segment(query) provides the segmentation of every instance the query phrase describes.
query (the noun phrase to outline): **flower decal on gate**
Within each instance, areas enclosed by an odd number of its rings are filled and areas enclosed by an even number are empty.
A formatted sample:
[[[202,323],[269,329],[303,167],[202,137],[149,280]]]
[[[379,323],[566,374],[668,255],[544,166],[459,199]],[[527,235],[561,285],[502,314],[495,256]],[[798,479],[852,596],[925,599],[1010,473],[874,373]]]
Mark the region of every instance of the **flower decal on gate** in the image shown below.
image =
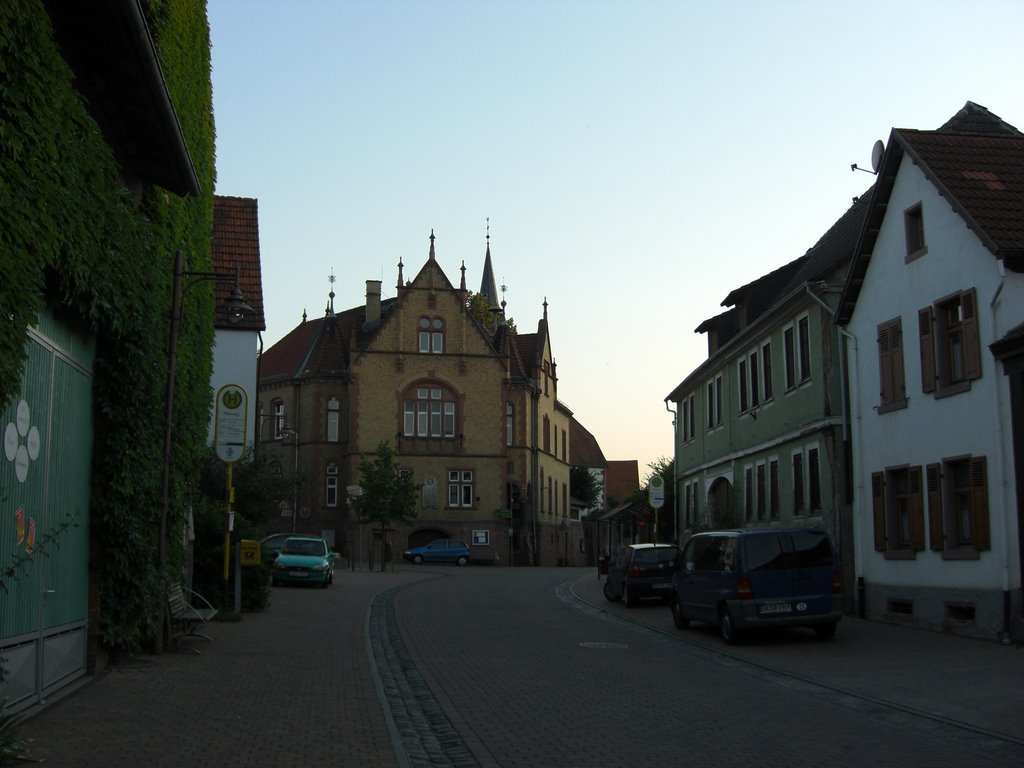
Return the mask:
[[[25,400],[21,400],[18,404],[14,421],[7,424],[4,431],[4,454],[7,461],[13,462],[15,475],[19,482],[24,483],[28,475],[30,464],[38,458],[41,446],[41,440],[38,428],[32,425],[29,405]]]

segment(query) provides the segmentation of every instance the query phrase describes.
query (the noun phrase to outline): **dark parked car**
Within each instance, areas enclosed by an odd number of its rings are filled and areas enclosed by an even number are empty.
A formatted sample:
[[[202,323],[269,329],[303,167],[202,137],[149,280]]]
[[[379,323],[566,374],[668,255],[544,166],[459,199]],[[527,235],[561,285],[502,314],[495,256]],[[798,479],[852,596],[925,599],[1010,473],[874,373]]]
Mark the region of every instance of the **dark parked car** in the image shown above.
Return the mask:
[[[701,532],[690,538],[683,551],[680,564],[674,576],[671,605],[675,626],[686,629],[691,620],[716,624],[724,641],[729,644],[736,643],[742,630],[777,627],[811,627],[821,640],[833,637],[841,617],[841,579],[831,543],[825,531],[813,528],[764,529]]]
[[[403,558],[415,564],[427,562],[445,562],[454,563],[460,566],[464,566],[469,562],[470,554],[469,549],[464,541],[451,539],[436,539],[427,545],[410,548],[403,553]]]
[[[677,546],[670,544],[658,544],[648,543],[627,545],[619,548],[609,566],[604,588],[605,597],[610,601],[622,600],[625,607],[633,607],[640,598],[659,597],[667,601],[671,593],[672,577],[680,552]]]

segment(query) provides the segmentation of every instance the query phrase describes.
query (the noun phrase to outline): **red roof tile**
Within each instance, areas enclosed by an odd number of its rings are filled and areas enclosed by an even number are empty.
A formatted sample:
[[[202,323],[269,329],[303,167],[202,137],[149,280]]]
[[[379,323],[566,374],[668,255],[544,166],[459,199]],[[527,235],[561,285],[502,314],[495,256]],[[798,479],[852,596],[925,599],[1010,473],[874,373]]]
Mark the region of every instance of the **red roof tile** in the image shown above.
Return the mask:
[[[212,241],[212,262],[214,270],[220,272],[237,272],[239,277],[239,287],[247,304],[255,310],[254,314],[244,317],[237,323],[232,324],[226,318],[219,316],[215,319],[215,327],[264,331],[266,327],[262,289],[257,200],[249,198],[215,196]],[[217,281],[215,288],[215,305],[220,306],[229,298],[234,285],[230,283]]]
[[[618,503],[623,503],[628,496],[640,489],[638,460],[617,460],[615,461],[608,461],[605,476],[606,496]]]

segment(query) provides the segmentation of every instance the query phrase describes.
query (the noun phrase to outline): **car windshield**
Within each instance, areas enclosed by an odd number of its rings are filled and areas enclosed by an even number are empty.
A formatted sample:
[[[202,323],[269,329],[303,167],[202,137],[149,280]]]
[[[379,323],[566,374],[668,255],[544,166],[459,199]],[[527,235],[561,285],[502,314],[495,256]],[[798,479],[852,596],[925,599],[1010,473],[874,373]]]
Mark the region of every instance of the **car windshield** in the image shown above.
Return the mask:
[[[283,554],[293,554],[300,555],[321,556],[326,553],[326,547],[323,541],[308,539],[287,539],[281,550]]]
[[[634,552],[634,563],[638,564],[653,564],[674,561],[679,554],[679,550],[674,546],[645,549],[639,549]]]

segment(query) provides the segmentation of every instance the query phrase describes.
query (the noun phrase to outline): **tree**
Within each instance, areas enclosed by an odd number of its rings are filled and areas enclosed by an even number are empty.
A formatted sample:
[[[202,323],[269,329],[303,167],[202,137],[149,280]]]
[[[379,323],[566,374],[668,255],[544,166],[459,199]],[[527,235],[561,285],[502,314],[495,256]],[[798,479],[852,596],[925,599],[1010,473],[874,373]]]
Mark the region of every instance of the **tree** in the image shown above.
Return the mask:
[[[467,292],[466,307],[469,311],[483,327],[489,330],[494,330],[497,322],[495,313],[492,307],[487,306],[482,293]],[[510,317],[505,320],[510,334],[515,335],[517,331],[514,319]]]
[[[417,486],[410,472],[401,470],[395,463],[393,451],[388,442],[379,443],[373,460],[364,455],[360,459],[359,466],[361,494],[353,498],[352,502],[360,522],[378,526],[381,532],[381,572],[385,565],[385,533],[390,524],[411,522],[416,516]]]
[[[597,480],[587,467],[573,465],[570,469],[570,495],[584,503],[586,509],[591,509],[597,505],[600,495],[600,486]]]

